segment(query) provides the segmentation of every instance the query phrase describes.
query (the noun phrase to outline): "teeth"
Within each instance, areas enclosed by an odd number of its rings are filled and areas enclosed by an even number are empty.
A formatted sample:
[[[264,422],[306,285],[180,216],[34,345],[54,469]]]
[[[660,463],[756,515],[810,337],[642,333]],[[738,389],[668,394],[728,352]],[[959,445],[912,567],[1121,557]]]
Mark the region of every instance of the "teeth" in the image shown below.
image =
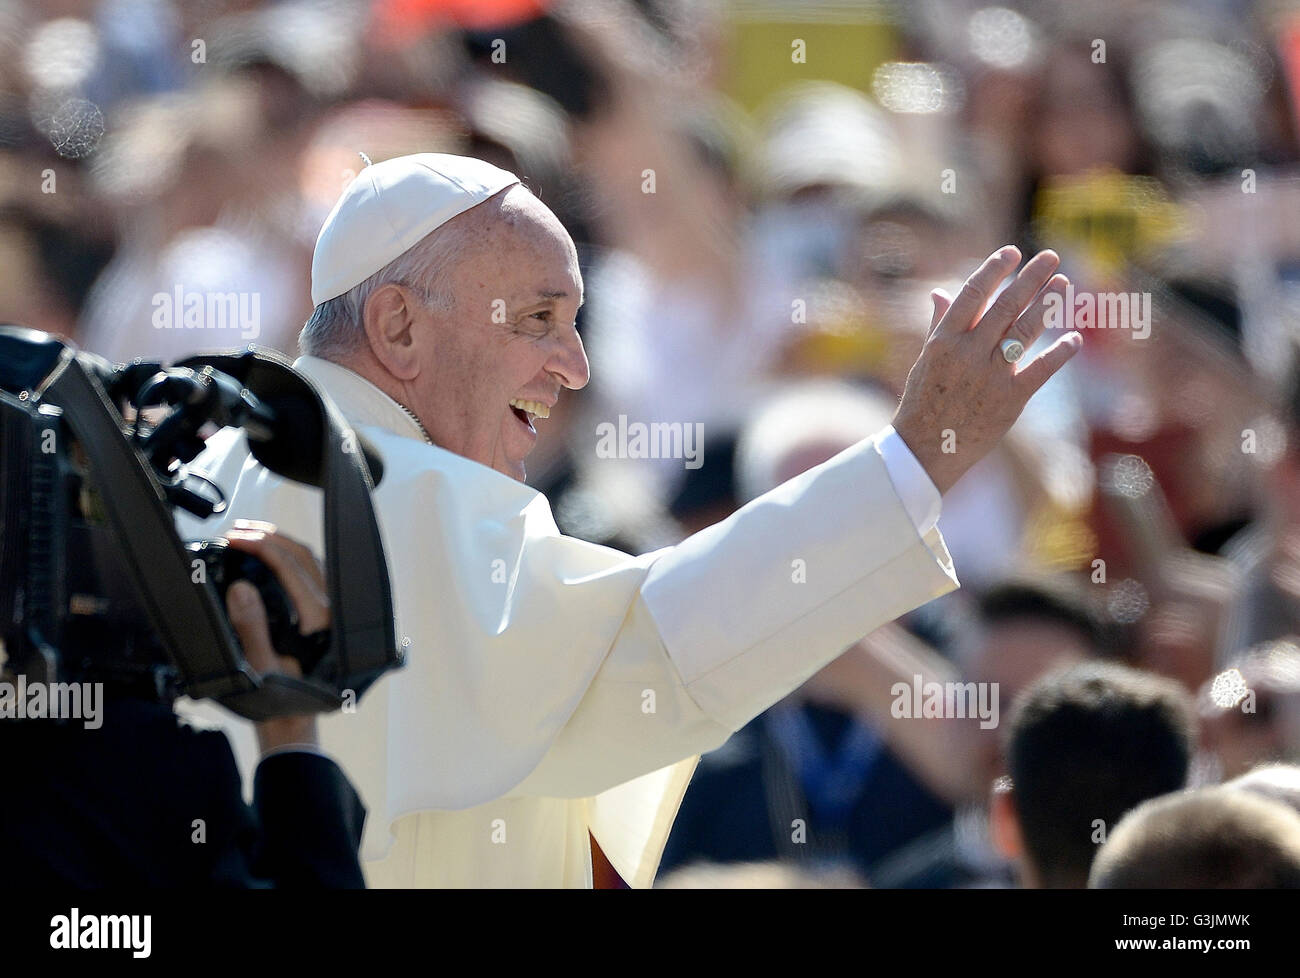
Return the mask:
[[[528,400],[512,399],[509,403],[512,407],[516,407],[531,415],[544,419],[549,417],[549,407],[542,403]]]

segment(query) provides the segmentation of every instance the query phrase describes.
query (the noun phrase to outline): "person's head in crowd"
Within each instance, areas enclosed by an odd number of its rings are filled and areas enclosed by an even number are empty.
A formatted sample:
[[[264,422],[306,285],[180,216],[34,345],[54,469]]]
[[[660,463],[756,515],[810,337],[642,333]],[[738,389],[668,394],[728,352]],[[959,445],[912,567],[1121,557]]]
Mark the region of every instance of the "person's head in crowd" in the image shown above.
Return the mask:
[[[742,429],[735,451],[735,481],[741,503],[747,502],[801,473],[829,459],[859,441],[877,433],[890,423],[894,407],[891,399],[874,390],[840,381],[810,380],[790,383],[772,390]]]
[[[1300,814],[1281,802],[1229,787],[1219,786],[1154,798],[1130,812],[1115,828],[1098,853],[1089,876],[1090,889],[1300,889]]]
[[[1052,669],[1103,656],[1110,650],[1105,627],[1081,591],[1069,578],[1011,578],[987,589],[975,597],[974,619],[958,651],[967,678],[1000,683],[1002,698],[1008,703],[1042,674]]]
[[[906,166],[898,145],[897,132],[889,115],[861,91],[829,81],[806,81],[789,86],[768,99],[760,113],[760,132],[751,163],[755,195],[760,201],[754,232],[759,254],[797,283],[845,273],[860,216],[884,195],[893,192]]]
[[[1148,440],[1157,442],[1154,470],[1175,511],[1175,518],[1193,549],[1213,554],[1248,521],[1252,511],[1249,473],[1256,467],[1240,465],[1242,429],[1259,423],[1259,415],[1272,407],[1247,354],[1247,312],[1241,291],[1223,270],[1188,260],[1165,259],[1154,277],[1137,287],[1153,291],[1150,327],[1155,340],[1143,350],[1142,383],[1146,395],[1154,405],[1159,427]],[[1207,654],[1206,648],[1179,642],[1165,654],[1199,660]],[[1131,345],[1114,350],[1119,357],[1132,357]],[[1117,417],[1117,431],[1125,424]]]
[[[709,434],[700,448],[697,468],[688,468],[679,486],[668,503],[668,513],[679,525],[684,535],[689,535],[726,518],[738,507],[736,496],[734,466],[736,435],[734,431],[725,430]]]
[[[1291,637],[1253,647],[1204,684],[1199,693],[1198,704],[1202,722],[1204,747],[1224,779],[1234,778],[1262,763],[1289,763],[1300,759],[1300,645]]]
[[[969,211],[951,195],[927,192],[922,188],[905,187],[883,196],[879,203],[863,215],[853,251],[854,260],[848,275],[849,281],[875,295],[895,290],[904,283],[916,280],[925,282],[940,281],[950,276],[953,268],[960,265]]]
[[[1267,81],[1261,76],[1276,71],[1264,47],[1250,53],[1207,37],[1183,36],[1159,39],[1135,53],[1134,94],[1144,126],[1160,156],[1162,170],[1180,184],[1196,178],[1212,178],[1237,173],[1260,158],[1261,126],[1265,121]]]
[[[99,221],[94,204],[69,189],[67,195],[75,201],[62,216],[42,215],[27,209],[6,207],[0,190],[0,321],[26,323],[48,332],[74,336],[78,316],[96,276],[104,269],[116,245],[107,235],[107,222]]]
[[[1126,812],[1143,801],[1185,787],[1194,747],[1194,713],[1191,696],[1175,682],[1112,663],[1089,662],[1039,678],[1017,701],[1005,735],[1009,779],[995,793],[991,812],[992,835],[1001,853],[1018,864],[1023,885],[1032,888],[1084,888],[1098,845]]]
[[[529,86],[505,80],[493,74],[474,72],[455,91],[454,104],[464,118],[467,129],[466,143],[459,151],[514,173],[527,174],[529,187],[540,199],[544,200],[573,236],[581,251],[583,242],[589,235],[583,218],[590,205],[576,184],[563,110],[554,100]]]
[[[1045,578],[1040,580],[1017,578],[1004,581],[975,596],[974,615],[958,635],[954,645],[959,667],[967,680],[995,684],[1003,708],[1010,708],[1021,691],[1045,673],[1106,655],[1108,651],[1106,630],[1083,596],[1068,579]],[[1003,767],[998,737],[991,735],[982,737],[979,745],[980,783],[991,784],[999,775]]]
[[[727,517],[737,508],[888,426],[894,408],[890,399],[873,390],[845,382],[826,380],[806,380],[782,383],[772,388],[738,433],[726,432],[710,437],[703,453],[705,464],[690,472],[668,505],[669,513],[687,535]]]
[[[1263,764],[1227,783],[1227,787],[1243,790],[1285,803],[1300,814],[1300,766],[1289,764]]]
[[[1041,178],[1087,174],[1091,171],[1110,169],[1129,174],[1149,172],[1152,164],[1148,142],[1139,118],[1132,86],[1131,59],[1116,37],[1106,38],[1105,63],[1096,63],[1094,38],[1062,38],[1041,58],[1041,84],[1035,85],[1028,130],[1031,143],[1030,167]]]

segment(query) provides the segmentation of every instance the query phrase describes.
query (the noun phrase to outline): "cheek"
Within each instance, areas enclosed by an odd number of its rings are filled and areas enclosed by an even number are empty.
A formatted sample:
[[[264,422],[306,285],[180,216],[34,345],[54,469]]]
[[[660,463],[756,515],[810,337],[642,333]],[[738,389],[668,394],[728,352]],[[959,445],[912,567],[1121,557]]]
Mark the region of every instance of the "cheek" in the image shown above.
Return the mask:
[[[454,334],[438,346],[432,372],[444,398],[451,396],[472,405],[492,396],[499,378],[502,353],[497,343],[488,337],[474,335],[474,324],[459,324]]]
[[[549,342],[530,337],[512,337],[496,354],[495,369],[509,393],[513,394],[532,385],[542,376],[549,357]]]

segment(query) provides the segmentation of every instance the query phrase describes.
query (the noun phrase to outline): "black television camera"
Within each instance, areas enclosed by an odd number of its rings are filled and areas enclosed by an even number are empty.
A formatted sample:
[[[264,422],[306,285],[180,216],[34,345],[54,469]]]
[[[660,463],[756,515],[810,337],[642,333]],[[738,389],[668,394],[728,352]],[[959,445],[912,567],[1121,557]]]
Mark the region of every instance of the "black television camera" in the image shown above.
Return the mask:
[[[340,707],[346,690],[358,697],[385,671],[400,664],[387,568],[370,494],[383,472],[377,454],[348,427],[330,401],[277,354],[251,347],[239,353],[195,356],[168,368],[150,361],[116,366],[37,330],[0,325],[0,639],[4,673],[46,683],[101,681],[107,690],[171,702],[179,695],[213,698],[248,719],[329,711]],[[226,506],[219,488],[186,469],[211,426],[243,428],[253,456],[275,474],[324,489],[325,558],[332,622],[329,632],[300,637],[292,605],[266,565],[218,540],[182,544],[172,519],[175,506],[205,518]],[[262,593],[276,649],[299,659],[304,677],[258,676],[247,665],[224,610],[224,588],[239,577],[250,580]]]

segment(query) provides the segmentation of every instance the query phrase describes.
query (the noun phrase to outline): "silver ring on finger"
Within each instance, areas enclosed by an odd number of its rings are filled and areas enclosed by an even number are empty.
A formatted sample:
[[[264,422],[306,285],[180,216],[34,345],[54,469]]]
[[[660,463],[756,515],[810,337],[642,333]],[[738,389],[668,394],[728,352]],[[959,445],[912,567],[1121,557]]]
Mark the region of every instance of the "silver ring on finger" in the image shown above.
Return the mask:
[[[1023,357],[1025,350],[1024,345],[1019,339],[1009,338],[1003,340],[1000,344],[1000,349],[1004,360],[1012,365],[1017,362]]]

